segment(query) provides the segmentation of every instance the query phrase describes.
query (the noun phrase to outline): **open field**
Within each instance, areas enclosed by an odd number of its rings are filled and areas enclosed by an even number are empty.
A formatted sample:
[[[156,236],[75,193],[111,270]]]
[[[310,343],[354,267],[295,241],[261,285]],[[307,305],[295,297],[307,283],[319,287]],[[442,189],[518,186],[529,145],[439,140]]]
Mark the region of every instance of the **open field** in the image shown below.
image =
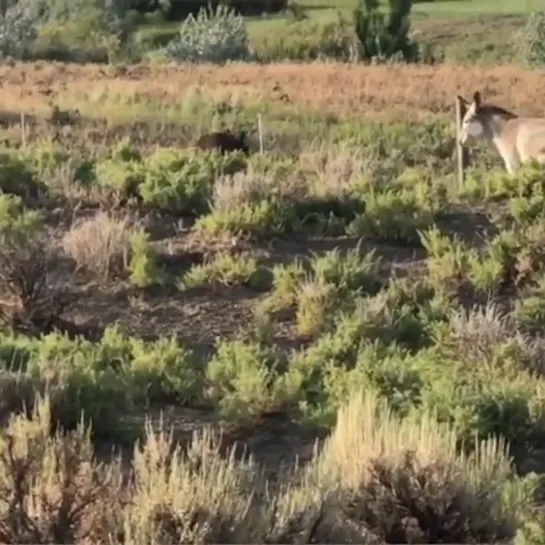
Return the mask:
[[[414,22],[431,19],[440,20],[468,20],[484,15],[489,17],[509,15],[522,15],[538,9],[542,6],[539,0],[527,0],[519,2],[512,0],[447,0],[443,1],[415,2],[411,12]],[[309,18],[323,21],[335,19],[338,13],[349,16],[357,4],[354,0],[347,0],[338,2],[314,0],[303,0],[297,3],[306,13]],[[253,31],[270,29],[274,26],[278,30],[282,24],[289,24],[290,20],[289,15],[270,16],[247,18]]]
[[[436,54],[443,55],[446,60],[466,64],[492,65],[497,64],[508,64],[516,61],[517,54],[514,41],[514,33],[522,27],[525,15],[541,7],[541,0],[529,0],[518,2],[511,0],[454,0],[448,1],[414,3],[411,13],[412,31],[418,42],[432,48]],[[253,48],[261,54],[277,47],[280,42],[293,43],[295,50],[300,43],[314,41],[308,30],[309,24],[324,25],[336,22],[340,16],[347,20],[351,19],[356,2],[348,0],[342,2],[304,0],[297,3],[307,19],[298,22],[290,13],[246,18],[250,42]],[[148,22],[136,32],[144,43],[156,40],[164,42],[176,36],[179,28],[179,22]]]
[[[253,65],[237,63],[222,67],[198,66],[187,67],[138,65],[126,67],[40,63],[0,68],[0,97],[7,112],[47,117],[55,104],[64,109],[78,109],[85,118],[103,119],[108,126],[122,125],[127,121],[171,121],[187,131],[193,130],[191,124],[200,122],[208,128],[212,118],[221,115],[226,123],[240,115],[240,123],[248,122],[255,123],[255,114],[261,113],[274,123],[284,123],[289,131],[289,125],[309,124],[311,131],[324,126],[329,130],[348,122],[387,121],[451,120],[455,94],[470,95],[477,85],[486,96],[508,108],[530,115],[538,115],[544,111],[540,101],[545,87],[545,76],[539,71],[527,71],[515,66],[483,68],[446,64],[435,67],[401,65],[368,67],[354,65],[316,62],[306,65],[283,64]]]
[[[58,471],[73,471],[93,499],[87,498],[96,543],[108,529],[119,543],[212,542],[358,542],[378,536],[387,542],[463,542],[476,535],[481,542],[508,539],[529,520],[537,527],[535,481],[517,481],[513,475],[542,470],[545,433],[545,255],[545,192],[543,168],[527,167],[514,179],[506,175],[496,152],[477,146],[472,151],[473,165],[462,187],[457,183],[454,147],[453,98],[481,90],[484,99],[521,114],[544,115],[545,74],[509,66],[492,68],[383,66],[369,67],[328,63],[175,67],[138,65],[127,67],[31,63],[0,67],[0,188],[9,195],[0,197],[0,309],[7,326],[0,338],[1,418],[49,387],[53,421],[74,428],[81,410],[92,419],[94,446],[106,461],[112,446],[122,449],[124,466],[108,477],[87,463],[93,448],[80,436]],[[196,437],[188,457],[168,458],[168,437],[156,436],[134,455],[134,439],[143,436],[146,416],[156,425],[161,412],[183,445],[197,429],[224,430],[223,443]],[[198,151],[190,146],[198,134],[221,126],[253,130],[250,157]],[[20,438],[16,451],[52,457],[63,441],[46,442],[50,419],[42,413],[39,426],[14,419],[8,432]],[[276,486],[266,493],[261,472],[249,463],[219,457],[236,439],[247,446]],[[132,461],[137,475],[134,488],[123,497],[121,479]],[[284,478],[280,465],[291,465],[296,455],[309,465]],[[262,114],[265,154],[257,153],[256,114]],[[438,510],[421,516],[412,498],[423,496]],[[508,442],[512,468],[500,442],[472,449],[493,435]],[[473,506],[457,520],[445,506],[468,504]],[[38,461],[34,468],[44,482],[56,472]],[[320,455],[313,458],[314,442],[333,431]],[[111,507],[109,514],[96,507],[98,489]],[[48,533],[41,527],[25,534],[28,543]],[[10,537],[0,541],[23,540],[13,519]],[[0,457],[0,475],[18,461]],[[397,526],[387,529],[383,513],[393,513]],[[474,454],[456,455],[461,445]],[[340,527],[329,519],[341,513]],[[56,481],[50,494],[66,486]]]

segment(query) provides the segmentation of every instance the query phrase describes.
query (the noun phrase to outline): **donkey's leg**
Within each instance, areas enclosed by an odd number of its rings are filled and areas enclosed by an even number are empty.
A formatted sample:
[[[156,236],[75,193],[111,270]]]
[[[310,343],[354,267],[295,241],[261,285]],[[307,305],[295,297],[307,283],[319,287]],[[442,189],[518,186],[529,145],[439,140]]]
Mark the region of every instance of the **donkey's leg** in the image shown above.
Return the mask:
[[[533,162],[537,162],[538,164],[545,165],[545,153],[540,153],[540,154],[533,156],[532,157],[528,156],[524,158],[523,163],[525,165],[533,161]]]
[[[537,161],[541,164],[545,164],[545,153],[544,153],[537,156]]]
[[[504,159],[505,167],[509,174],[513,174],[520,166],[520,162],[513,158],[508,159]]]
[[[509,174],[513,174],[521,165],[521,158],[518,153],[516,149],[510,149],[505,147],[500,144],[496,143],[497,148]]]

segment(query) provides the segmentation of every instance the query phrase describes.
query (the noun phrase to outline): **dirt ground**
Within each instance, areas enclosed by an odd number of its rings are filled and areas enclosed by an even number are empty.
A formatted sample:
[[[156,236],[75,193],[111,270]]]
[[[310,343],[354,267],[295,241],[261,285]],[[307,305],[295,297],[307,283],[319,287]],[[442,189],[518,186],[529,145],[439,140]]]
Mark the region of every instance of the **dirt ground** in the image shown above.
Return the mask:
[[[214,289],[202,288],[183,293],[153,293],[135,296],[134,289],[120,283],[112,283],[109,287],[83,285],[74,292],[74,303],[64,316],[68,321],[77,325],[79,331],[92,338],[98,337],[107,325],[118,322],[123,332],[147,340],[174,335],[204,362],[212,355],[216,340],[220,338],[248,337],[253,330],[255,305],[267,295],[245,287],[218,287]],[[122,430],[117,438],[102,443],[99,451],[104,455],[109,454],[112,447],[121,447],[125,457],[130,457],[134,437],[141,436],[146,418],[150,417],[157,427],[161,411],[167,428],[172,426],[176,439],[183,443],[190,439],[192,432],[209,425],[223,432],[226,449],[236,443],[248,449],[258,461],[265,464],[273,474],[280,465],[293,463],[297,457],[302,461],[311,459],[316,440],[325,437],[325,430],[295,422],[287,415],[274,414],[253,423],[251,427],[240,427],[223,423],[211,411],[170,406],[156,406],[148,410],[138,409],[122,418]],[[337,247],[347,249],[356,247],[357,239],[315,239],[302,238],[298,240],[280,240],[268,247],[247,244],[245,250],[258,257],[264,264],[287,262],[307,256],[312,252],[323,252]],[[401,276],[418,267],[424,257],[422,250],[387,245],[363,244],[362,251],[374,249],[382,259],[384,277]],[[285,352],[307,346],[310,342],[298,337],[293,321],[280,319],[274,322],[273,343]],[[205,256],[192,251],[191,258],[183,262],[183,251],[178,247],[176,263],[168,271],[180,275],[193,262],[200,262]]]

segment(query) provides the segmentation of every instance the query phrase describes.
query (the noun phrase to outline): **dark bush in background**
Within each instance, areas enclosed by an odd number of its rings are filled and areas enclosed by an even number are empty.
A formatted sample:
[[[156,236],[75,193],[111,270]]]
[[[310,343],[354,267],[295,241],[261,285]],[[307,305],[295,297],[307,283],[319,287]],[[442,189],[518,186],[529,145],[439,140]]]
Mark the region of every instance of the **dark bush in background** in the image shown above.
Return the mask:
[[[159,0],[133,0],[133,8],[141,13],[147,13],[159,10],[163,11],[167,20],[182,20],[190,14],[196,15],[201,8],[211,6],[214,10],[221,3],[230,6],[238,13],[245,16],[252,15],[260,15],[266,13],[277,13],[287,8],[288,0],[171,0],[167,1]]]

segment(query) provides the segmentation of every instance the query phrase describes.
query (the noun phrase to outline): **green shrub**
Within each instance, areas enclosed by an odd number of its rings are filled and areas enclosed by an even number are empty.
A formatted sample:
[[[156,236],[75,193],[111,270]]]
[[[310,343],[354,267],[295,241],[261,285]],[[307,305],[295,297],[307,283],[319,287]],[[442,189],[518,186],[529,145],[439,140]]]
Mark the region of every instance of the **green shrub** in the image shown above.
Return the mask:
[[[324,23],[311,21],[294,22],[281,29],[266,34],[262,37],[256,37],[252,42],[257,58],[263,62],[285,61],[287,60],[307,62],[318,59],[334,59],[344,61],[352,60],[358,54],[357,41],[351,25],[342,18],[337,21]]]
[[[95,172],[96,180],[99,186],[110,189],[120,197],[123,198],[133,197],[138,194],[138,189],[145,179],[145,175],[143,171],[143,166],[140,162],[132,160],[121,160],[117,158],[97,162],[95,166]]]
[[[128,397],[124,391],[122,376],[116,368],[114,361],[102,364],[99,350],[87,341],[73,341],[62,335],[53,333],[43,337],[42,342],[38,345],[36,353],[28,363],[26,373],[39,384],[46,385],[50,393],[53,419],[65,429],[75,429],[83,418],[85,424],[92,423],[93,432],[99,436],[112,433],[116,428],[121,410],[127,406]]]
[[[175,148],[160,148],[145,159],[126,142],[121,142],[112,151],[112,156],[108,159],[97,162],[95,169],[97,182],[100,186],[111,189],[122,198],[139,197],[144,205],[179,214],[198,215],[208,212],[215,180],[225,173],[231,173],[245,166],[245,160],[242,154],[237,152],[223,156],[215,152],[194,152]]]
[[[342,303],[339,291],[335,285],[325,282],[320,279],[310,279],[302,282],[298,287],[297,294],[296,319],[297,333],[304,337],[314,336],[322,332],[330,323],[333,317],[333,311],[339,307]]]
[[[285,265],[275,264],[272,269],[272,293],[265,299],[259,309],[265,313],[274,312],[295,307],[297,300],[298,291],[300,284],[304,281],[306,274],[304,263],[296,258],[292,263]]]
[[[530,444],[538,444],[542,441],[545,419],[545,407],[541,399],[542,386],[527,374],[517,375],[500,370],[494,372],[490,369],[479,374],[471,373],[453,361],[454,372],[439,371],[441,363],[437,362],[432,376],[422,390],[422,407],[436,411],[438,419],[452,423],[460,439],[468,446],[473,445],[476,439],[492,436],[502,436],[513,446],[526,446]]]
[[[136,402],[146,402],[146,404],[157,402],[163,403],[172,401],[186,405],[202,399],[203,385],[203,378],[202,365],[198,365],[191,352],[179,344],[175,338],[164,338],[152,343],[146,343],[140,340],[131,339],[131,358],[130,365],[127,370],[132,400]]]
[[[224,156],[214,152],[199,153],[195,154],[172,148],[164,148],[157,151],[146,159],[144,169],[144,179],[137,188],[145,204],[180,214],[192,214],[199,215],[209,210],[209,200],[212,196],[212,190],[216,179],[225,172],[230,173],[244,164],[241,153],[234,153]]]
[[[531,281],[535,277],[540,275],[545,271],[544,267],[545,253],[544,243],[545,239],[545,220],[540,218],[535,222],[522,228],[511,231],[513,236],[509,237],[509,231],[498,234],[496,238],[504,241],[503,247],[505,263],[507,267],[512,268],[511,275],[516,277],[511,280],[516,284],[522,285]],[[513,264],[513,256],[508,254],[509,251],[513,252],[514,249],[515,259]]]
[[[2,152],[0,155],[0,191],[3,193],[17,196],[25,200],[38,198],[41,192],[45,193],[46,189],[45,185],[37,179],[31,166],[27,160],[12,153]]]
[[[39,376],[31,375],[43,379],[47,377],[47,384],[50,392],[54,421],[67,430],[75,429],[83,419],[86,425],[91,425],[95,436],[102,437],[117,433],[120,415],[127,407],[127,398],[123,391],[123,385],[119,378],[110,370],[101,371],[93,367],[84,361],[83,356],[79,354],[74,358],[61,361],[40,362]]]
[[[22,0],[22,3],[27,3],[33,7],[36,12],[40,15],[42,21],[60,23],[77,20],[90,14],[98,13],[102,19],[104,24],[112,30],[118,29],[130,8],[131,0],[55,0],[51,1],[45,0]]]
[[[27,383],[31,385],[29,399],[33,400],[36,394],[48,390],[50,396],[54,422],[68,429],[73,429],[82,420],[92,423],[94,433],[100,436],[108,435],[117,430],[120,414],[132,403],[174,402],[184,404],[203,401],[204,375],[202,364],[198,364],[192,353],[173,338],[165,338],[152,342],[147,342],[124,335],[117,326],[109,326],[99,341],[95,343],[81,339],[70,340],[67,336],[55,333],[42,336],[39,340],[18,336],[4,336],[0,341],[0,362],[4,375],[17,385],[16,377],[21,376],[21,386],[16,386],[20,396],[18,401],[6,395],[6,401],[13,408],[22,409],[24,387]]]
[[[424,232],[420,232],[421,242],[427,251],[429,256],[427,260],[428,277],[431,283],[439,289],[446,291],[452,290],[456,292],[471,285],[477,294],[488,295],[498,293],[505,283],[508,273],[511,257],[504,247],[502,238],[495,238],[483,248],[478,250],[472,249],[456,235],[450,237],[440,232],[436,225]]]
[[[130,272],[129,282],[136,287],[143,288],[160,283],[166,279],[158,267],[154,250],[149,242],[149,234],[145,231],[141,229],[131,234],[131,254],[128,267]]]
[[[366,60],[376,59],[383,60],[394,58],[399,58],[406,61],[414,61],[419,59],[419,50],[418,45],[412,42],[409,37],[410,27],[410,14],[413,0],[390,0],[388,14],[386,19],[380,8],[379,0],[359,0],[358,6],[354,12],[355,31],[360,42],[362,58]]]
[[[364,340],[357,353],[355,365],[347,367],[341,366],[332,361],[326,363],[324,371],[324,392],[325,396],[323,413],[333,416],[346,399],[359,390],[376,391],[387,400],[392,410],[401,415],[407,415],[419,404],[421,391],[425,383],[423,375],[419,367],[420,363],[418,359],[408,355],[406,350],[393,344],[386,349],[379,344]]]
[[[34,56],[44,59],[71,62],[91,62],[104,63],[113,61],[121,47],[121,42],[119,38],[104,27],[100,12],[96,11],[91,13],[83,14],[79,19],[62,22],[52,21],[45,24],[40,28],[34,49]]]
[[[330,421],[337,407],[337,403],[354,383],[367,386],[373,385],[384,393],[399,410],[407,410],[407,398],[412,402],[416,400],[418,391],[412,390],[414,383],[420,382],[418,367],[403,354],[431,345],[434,326],[445,321],[452,304],[450,300],[435,293],[429,286],[419,281],[404,279],[392,282],[388,289],[372,297],[357,299],[355,310],[338,312],[327,318],[333,321],[333,327],[322,335],[304,351],[294,355],[287,374],[293,377],[301,377],[301,409],[306,416]],[[381,371],[381,364],[376,363],[375,376],[371,363],[369,368],[364,366],[365,358],[359,363],[360,349],[366,351],[370,343],[374,343],[372,362],[391,359],[391,371]],[[409,374],[406,378],[401,370],[405,366]],[[397,391],[396,381],[401,381],[402,385]],[[409,372],[412,366],[414,373]]]
[[[35,351],[37,342],[36,340],[16,335],[12,333],[5,333],[0,335],[0,369],[15,372],[24,371],[31,357]]]
[[[215,10],[201,9],[196,18],[191,14],[185,19],[180,28],[179,36],[168,44],[166,48],[167,59],[180,62],[206,62],[223,63],[227,61],[248,60],[250,56],[246,26],[243,18],[223,4],[219,4]]]
[[[359,247],[342,253],[336,248],[321,255],[315,254],[311,260],[310,267],[315,277],[319,280],[333,285],[343,291],[360,291],[364,293],[376,293],[381,285],[379,277],[381,266],[381,258],[376,256],[375,250],[363,253]]]
[[[30,160],[36,171],[39,179],[47,179],[51,178],[58,173],[59,169],[71,161],[76,162],[73,157],[78,155],[59,145],[49,141],[32,147],[26,150],[24,154],[25,159]]]
[[[457,290],[460,284],[465,278],[468,272],[469,249],[466,244],[461,241],[457,235],[450,237],[444,234],[434,225],[425,231],[420,231],[419,234],[422,246],[426,249],[428,256],[426,263],[429,281],[439,289],[444,291]]]
[[[17,59],[22,59],[27,56],[36,36],[37,26],[39,19],[39,15],[30,2],[21,1],[7,8],[6,13],[0,16],[0,54],[1,58],[10,57]]]
[[[256,344],[236,340],[232,341],[220,341],[215,354],[209,362],[206,371],[206,378],[208,385],[208,396],[217,404],[225,417],[243,420],[257,418],[264,413],[281,408],[286,402],[283,390],[278,385],[279,363],[272,355]]]
[[[27,209],[23,207],[21,198],[10,195],[0,195],[0,232],[5,246],[15,246],[18,244],[23,245],[37,235],[41,228],[43,228],[43,217],[36,211]]]
[[[210,214],[201,217],[197,220],[196,229],[211,235],[250,235],[256,238],[282,234],[297,229],[298,224],[293,214],[293,205],[285,201],[274,197],[255,203],[244,203],[239,208],[223,209],[213,207]]]
[[[375,252],[362,253],[359,247],[342,253],[337,249],[326,252],[322,255],[314,254],[306,263],[298,261],[285,266],[275,266],[272,271],[273,277],[273,291],[260,305],[260,310],[267,313],[295,308],[299,334],[304,335],[313,335],[321,331],[333,317],[331,311],[335,308],[339,311],[343,306],[343,301],[347,302],[358,293],[376,293],[381,286],[379,276],[381,260],[375,256]]]
[[[34,9],[39,12],[41,25],[38,31],[37,39],[32,49],[32,55],[45,59],[78,62],[110,62],[117,58],[121,49],[126,43],[131,29],[129,27],[130,19],[127,15],[130,8],[130,0],[77,0],[71,3],[64,0],[49,2],[41,0],[21,0],[25,3],[33,2]]]
[[[381,240],[410,245],[419,245],[419,238],[418,231],[430,227],[441,206],[440,202],[422,202],[416,191],[405,189],[388,189],[383,191],[370,191],[361,197],[365,204],[365,212],[357,216],[347,228],[347,233],[352,236],[376,238]]]
[[[545,65],[545,45],[543,38],[545,31],[545,11],[534,11],[527,16],[524,27],[519,30],[515,35],[515,41],[519,54],[524,62],[529,65],[538,67]]]
[[[252,288],[262,289],[268,287],[269,283],[269,276],[268,271],[261,267],[259,267],[256,259],[246,254],[234,255],[228,252],[220,252],[203,264],[194,265],[185,273],[179,284],[180,289],[185,290],[206,285],[218,285],[230,286],[243,285]]]
[[[520,297],[515,301],[514,316],[519,326],[526,331],[533,333],[539,333],[545,324],[545,277],[541,276],[537,280],[536,284],[528,287],[522,292]]]
[[[476,291],[489,295],[497,293],[503,284],[506,275],[505,264],[501,257],[494,253],[494,248],[487,247],[486,251],[480,253],[473,251],[470,253],[468,262],[469,272],[469,279]]]

